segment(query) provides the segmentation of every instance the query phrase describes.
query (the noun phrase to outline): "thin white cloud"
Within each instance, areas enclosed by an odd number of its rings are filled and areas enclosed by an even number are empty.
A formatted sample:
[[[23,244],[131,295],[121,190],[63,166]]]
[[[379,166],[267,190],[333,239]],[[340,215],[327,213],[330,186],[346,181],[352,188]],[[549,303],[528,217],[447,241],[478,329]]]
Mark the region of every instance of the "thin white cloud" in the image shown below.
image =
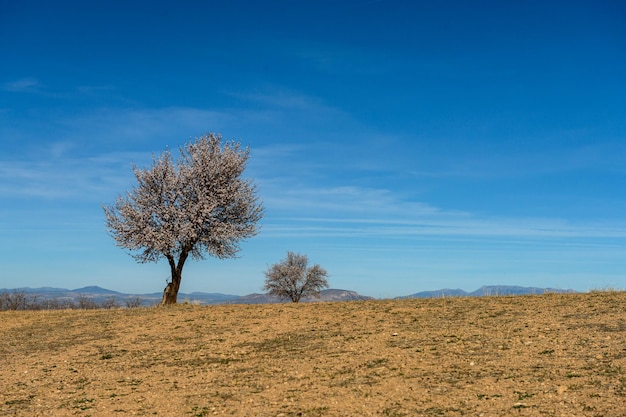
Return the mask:
[[[0,198],[20,197],[55,199],[77,199],[110,198],[107,194],[124,192],[132,175],[131,164],[135,163],[140,166],[149,164],[152,153],[158,154],[168,147],[176,149],[190,139],[210,131],[230,131],[227,127],[241,123],[249,114],[245,112],[233,113],[201,109],[173,107],[157,109],[139,109],[107,108],[91,110],[77,115],[48,114],[24,127],[16,126],[2,128],[2,134],[7,140],[4,153],[0,157]],[[50,142],[41,146],[41,134],[46,135]],[[98,144],[97,149],[91,144]]]
[[[36,78],[29,77],[21,78],[21,79],[6,83],[2,86],[4,90],[10,92],[37,92],[40,85],[39,82]]]
[[[240,93],[231,93],[230,95],[243,101],[247,101],[268,106],[292,110],[317,110],[327,108],[320,101],[311,97],[295,93],[287,90],[274,87],[269,87],[263,91],[259,91]]]
[[[229,114],[217,111],[189,108],[135,109],[104,108],[95,110],[76,117],[69,117],[62,120],[70,137],[74,140],[79,140],[78,135],[82,135],[88,132],[103,143],[131,143],[160,142],[168,139],[172,141],[171,145],[178,145],[195,135],[199,136],[213,127],[218,128],[231,120]]]
[[[525,150],[515,150],[505,151],[468,149],[461,152],[449,151],[438,151],[431,150],[425,153],[415,152],[412,167],[407,163],[404,172],[416,178],[460,178],[476,180],[488,179],[517,178],[577,172],[591,169],[601,172],[626,173],[626,141],[599,141],[595,143],[580,145],[563,146],[558,148],[533,148]]]
[[[334,214],[346,213],[353,217],[360,217],[364,214],[373,215],[379,217],[410,213],[413,216],[430,216],[443,213],[440,210],[427,204],[420,202],[400,201],[392,191],[384,189],[368,188],[352,186],[339,186],[324,188],[320,188],[300,186],[295,186],[283,190],[271,192],[265,200],[280,212],[305,213],[309,214],[322,213]]]
[[[268,208],[264,232],[269,236],[361,237],[411,239],[427,236],[455,239],[472,237],[513,239],[572,238],[582,237],[623,239],[626,234],[624,225],[607,224],[570,225],[555,219],[509,219],[479,218],[471,214],[433,206],[397,191],[375,186],[355,186],[353,179],[335,175],[338,169],[349,171],[357,178],[359,173],[371,169],[384,169],[404,174],[407,167],[401,161],[377,158],[394,138],[374,134],[363,139],[363,143],[379,143],[379,147],[362,146],[352,152],[345,147],[328,145],[327,140],[276,143],[253,148],[248,172],[258,181],[260,194]],[[0,195],[4,198],[15,196],[107,201],[127,189],[132,180],[131,163],[149,163],[151,152],[161,152],[166,144],[176,147],[189,138],[209,131],[227,131],[248,121],[254,128],[253,116],[268,110],[214,110],[174,107],[158,109],[99,109],[74,117],[62,117],[58,122],[62,131],[56,134],[58,140],[35,156],[20,160],[9,159],[8,154],[0,158]],[[547,169],[573,169],[593,163],[601,163],[611,152],[615,161],[624,159],[623,144],[605,144],[572,150],[565,161],[553,160],[555,155],[519,154],[514,161],[507,155],[494,162],[493,155],[484,157],[482,161],[469,160],[468,166],[460,167],[454,155],[450,156],[449,166],[456,165],[459,175],[501,175],[518,171],[510,167],[516,165],[528,175]],[[250,100],[286,112],[304,113],[313,109],[324,109],[342,118],[342,114],[314,99],[289,93],[282,95],[265,94],[246,96]],[[92,140],[106,144],[112,151],[123,145],[127,152],[85,152],[79,144]],[[421,160],[411,161],[414,166],[420,166]]]
[[[16,161],[12,160],[0,160],[0,198],[5,199],[24,197],[48,200],[73,200],[77,202],[94,201],[98,202],[104,199],[110,199],[122,192],[132,181],[132,162],[146,158],[145,153],[120,153],[104,154],[93,157],[78,157],[59,154],[56,146],[51,146],[47,157],[42,156],[35,160]]]
[[[590,220],[584,223],[573,223],[557,218],[510,218],[482,217],[469,212],[455,211],[433,206],[426,202],[414,201],[388,189],[350,186],[335,186],[322,188],[285,180],[272,183],[260,182],[268,214],[264,231],[271,236],[298,236],[364,238],[417,239],[439,237],[450,239],[468,238],[517,240],[550,239],[612,239],[623,240],[626,236],[626,223],[599,221]]]
[[[315,123],[322,127],[331,124],[355,124],[350,115],[339,108],[329,105],[317,97],[273,85],[266,85],[265,87],[251,91],[237,92],[231,92],[227,94],[238,99],[242,105],[250,107],[247,111],[233,110],[244,115],[252,111],[253,114],[271,115],[273,121],[279,121],[282,129],[291,124],[310,126]]]
[[[458,219],[445,217],[428,217],[418,221],[411,217],[390,222],[382,219],[308,218],[282,218],[274,219],[264,226],[263,231],[270,237],[299,237],[306,236],[320,238],[339,237],[361,239],[370,239],[371,245],[376,246],[377,239],[408,240],[420,241],[441,238],[448,242],[465,242],[469,244],[491,240],[500,244],[519,244],[530,245],[558,240],[558,246],[582,246],[587,247],[601,244],[588,241],[581,243],[579,239],[596,239],[602,241],[601,246],[624,247],[623,241],[626,237],[626,224],[588,224],[576,225],[564,223],[557,219],[551,221],[527,219],[482,219],[476,218]]]
[[[99,108],[77,115],[59,117],[55,120],[63,129],[68,140],[79,141],[86,135],[104,144],[133,144],[144,143],[158,146],[151,148],[156,151],[161,150],[163,144],[174,146],[182,145],[185,141],[208,132],[222,133],[226,139],[235,138],[248,144],[261,136],[262,143],[274,139],[277,131],[290,142],[295,142],[304,131],[300,126],[288,132],[287,122],[301,121],[318,125],[328,120],[322,113],[332,114],[334,109],[312,102],[308,103],[306,98],[296,96],[272,97],[266,96],[254,98],[262,103],[259,109],[252,106],[241,108],[227,108],[219,110],[187,107],[149,108]]]

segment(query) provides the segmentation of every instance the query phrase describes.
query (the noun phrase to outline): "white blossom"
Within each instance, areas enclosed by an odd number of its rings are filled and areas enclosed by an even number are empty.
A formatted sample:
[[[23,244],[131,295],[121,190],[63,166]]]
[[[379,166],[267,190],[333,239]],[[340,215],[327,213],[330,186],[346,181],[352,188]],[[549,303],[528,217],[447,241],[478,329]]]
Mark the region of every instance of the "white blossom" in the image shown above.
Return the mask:
[[[156,262],[163,257],[168,260],[172,274],[172,280],[165,289],[163,304],[175,303],[185,261],[191,255],[194,260],[204,259],[207,254],[221,259],[234,257],[240,249],[239,242],[258,233],[258,223],[264,214],[262,204],[256,194],[256,188],[251,180],[242,178],[249,154],[249,148],[242,149],[240,143],[231,141],[223,143],[221,136],[210,133],[180,148],[180,157],[176,162],[167,150],[157,158],[153,157],[152,167],[146,170],[132,166],[138,184],[124,196],[120,196],[113,205],[103,206],[107,227],[118,246],[128,249],[138,262]]]

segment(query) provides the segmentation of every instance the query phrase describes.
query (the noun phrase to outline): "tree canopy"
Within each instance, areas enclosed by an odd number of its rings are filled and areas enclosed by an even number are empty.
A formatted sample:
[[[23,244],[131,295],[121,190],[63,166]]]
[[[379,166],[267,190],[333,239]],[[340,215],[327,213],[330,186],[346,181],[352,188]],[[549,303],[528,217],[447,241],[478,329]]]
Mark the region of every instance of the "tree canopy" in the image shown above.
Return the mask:
[[[157,158],[153,156],[152,166],[147,169],[132,167],[138,184],[123,196],[119,196],[113,205],[103,206],[107,228],[119,247],[128,249],[138,262],[156,262],[163,257],[168,261],[171,271],[171,280],[165,288],[162,304],[175,304],[182,277],[182,269],[189,256],[197,260],[204,259],[207,254],[221,259],[234,257],[240,251],[240,241],[257,234],[259,229],[258,221],[263,217],[263,206],[257,195],[255,184],[249,179],[242,178],[249,155],[249,148],[242,149],[240,142],[229,141],[223,142],[220,135],[209,133],[180,148],[180,158],[174,161],[169,150],[164,152]]]
[[[320,266],[316,264],[311,267],[307,267],[308,263],[308,259],[306,255],[299,254],[289,251],[286,258],[279,263],[272,265],[265,273],[266,279],[263,289],[268,291],[269,294],[289,299],[293,302],[299,302],[302,297],[319,295],[320,290],[329,286],[327,279],[328,274],[326,270]]]

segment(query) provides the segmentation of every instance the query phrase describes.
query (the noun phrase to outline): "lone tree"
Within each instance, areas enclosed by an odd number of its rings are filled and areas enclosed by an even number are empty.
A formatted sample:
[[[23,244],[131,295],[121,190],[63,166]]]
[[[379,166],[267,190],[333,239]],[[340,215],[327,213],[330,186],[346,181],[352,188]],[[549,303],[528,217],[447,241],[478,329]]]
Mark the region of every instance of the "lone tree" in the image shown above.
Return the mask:
[[[257,222],[263,217],[263,207],[256,194],[256,187],[250,179],[241,179],[249,154],[249,148],[242,149],[240,144],[233,141],[222,143],[222,136],[209,133],[180,148],[180,158],[174,162],[169,151],[163,152],[157,160],[154,156],[151,169],[140,169],[133,165],[137,185],[124,196],[119,196],[113,205],[103,207],[106,219],[106,225],[118,246],[128,249],[139,263],[156,262],[162,257],[168,261],[171,272],[171,279],[165,287],[161,304],[175,304],[181,283],[183,266],[190,255],[195,260],[204,259],[206,253],[221,259],[234,257],[240,249],[238,241],[258,234]]]
[[[320,290],[329,286],[327,279],[328,274],[326,270],[316,264],[307,269],[308,259],[306,255],[297,254],[289,251],[286,258],[277,264],[272,265],[265,273],[266,278],[263,290],[267,290],[269,294],[288,299],[295,303],[300,301],[303,296],[319,296]]]

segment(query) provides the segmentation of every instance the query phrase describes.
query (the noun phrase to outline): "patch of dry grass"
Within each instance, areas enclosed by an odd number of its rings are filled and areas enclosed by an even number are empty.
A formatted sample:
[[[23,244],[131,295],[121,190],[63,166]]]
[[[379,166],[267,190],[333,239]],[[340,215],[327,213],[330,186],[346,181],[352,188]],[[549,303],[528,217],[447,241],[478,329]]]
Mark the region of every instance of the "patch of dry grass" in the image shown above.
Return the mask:
[[[379,415],[386,416],[541,415],[618,416],[626,414],[626,292],[599,292],[587,294],[548,294],[534,296],[391,300],[381,301],[263,305],[178,306],[162,308],[73,311],[21,311],[0,313],[0,356],[4,361],[0,373],[0,416],[86,416],[159,415],[168,416],[249,415],[262,416],[334,416]]]

